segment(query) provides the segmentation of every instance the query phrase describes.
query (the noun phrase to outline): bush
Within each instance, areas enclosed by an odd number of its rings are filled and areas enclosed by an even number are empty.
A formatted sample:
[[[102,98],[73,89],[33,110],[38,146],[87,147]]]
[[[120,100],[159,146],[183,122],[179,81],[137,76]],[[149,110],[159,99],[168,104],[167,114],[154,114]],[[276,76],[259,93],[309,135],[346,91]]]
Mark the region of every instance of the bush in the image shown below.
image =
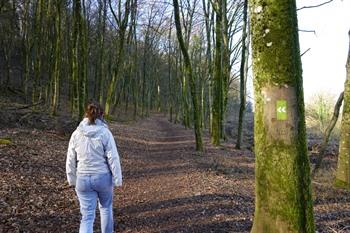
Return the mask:
[[[309,134],[316,136],[323,136],[328,126],[333,115],[334,107],[337,100],[335,96],[328,93],[319,93],[312,97],[311,100],[306,103],[305,113],[306,123],[307,129]],[[340,131],[340,125],[341,117],[340,115],[338,121],[333,131],[333,135],[338,136]]]

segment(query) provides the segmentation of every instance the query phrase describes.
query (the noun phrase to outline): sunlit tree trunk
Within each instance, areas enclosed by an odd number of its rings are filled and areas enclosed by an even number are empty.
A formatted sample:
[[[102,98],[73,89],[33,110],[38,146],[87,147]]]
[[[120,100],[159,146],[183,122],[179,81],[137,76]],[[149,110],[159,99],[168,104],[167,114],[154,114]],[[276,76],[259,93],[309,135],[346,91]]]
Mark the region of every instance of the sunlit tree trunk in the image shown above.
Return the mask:
[[[211,14],[212,16],[210,5],[211,5],[208,1],[208,3],[204,0],[202,0],[202,3],[205,20],[206,40],[207,44],[206,57],[206,63],[208,67],[208,75],[207,79],[208,85],[208,112],[209,124],[209,128],[210,134],[212,131],[212,82],[213,76],[212,55],[211,36],[212,26],[212,22],[210,19]]]
[[[247,28],[247,22],[248,0],[244,0],[243,14],[243,18],[242,39],[242,46],[240,72],[240,108],[239,112],[238,129],[236,148],[239,149],[241,148],[242,135],[243,123],[244,116],[246,103],[246,80],[247,74],[246,70],[247,64],[247,60],[246,58],[248,54],[247,51],[248,49],[246,45],[247,45],[247,37],[248,33]]]
[[[182,121],[183,125],[187,128],[190,128],[190,106],[188,100],[188,91],[187,86],[188,88],[188,81],[187,83],[188,78],[186,75],[186,66],[181,58],[180,59],[181,78],[181,89],[182,93],[181,94],[182,99],[183,123]]]
[[[86,95],[86,64],[87,62],[85,38],[84,39],[86,29],[84,29],[85,25],[84,20],[82,14],[82,6],[80,0],[73,0],[73,24],[72,47],[72,72],[73,94],[73,114],[78,117],[82,116],[84,111],[84,107]]]
[[[169,121],[172,122],[173,120],[174,101],[173,95],[173,91],[172,89],[174,88],[172,80],[173,79],[172,72],[172,61],[171,57],[172,53],[171,44],[172,26],[170,25],[168,36],[168,103]],[[172,21],[173,15],[171,15],[171,20],[169,21]]]
[[[324,133],[322,143],[319,150],[318,156],[316,160],[314,168],[312,171],[311,175],[314,176],[315,176],[318,170],[321,166],[323,158],[325,154],[328,143],[332,132],[336,124],[339,117],[340,109],[342,105],[344,97],[344,92],[340,92],[342,93],[340,94],[334,108],[333,115]]]
[[[201,115],[199,107],[199,102],[196,87],[192,69],[192,67],[190,59],[187,48],[186,49],[185,43],[183,39],[180,20],[179,9],[179,5],[177,0],[173,0],[174,7],[175,27],[176,25],[177,36],[182,53],[184,58],[185,69],[185,74],[189,81],[189,83],[191,91],[193,106],[194,120],[194,126],[196,141],[196,150],[201,151],[203,150],[202,134],[202,130],[200,126],[200,115]]]
[[[111,11],[112,11],[114,18],[116,21],[119,27],[118,34],[118,44],[116,56],[116,62],[112,78],[108,86],[108,90],[106,99],[105,108],[105,114],[108,115],[110,114],[110,110],[112,110],[113,99],[114,99],[117,86],[117,81],[121,71],[121,67],[123,63],[124,47],[125,35],[128,24],[130,9],[130,1],[128,0],[125,3],[124,10],[124,14],[122,18],[121,11],[121,4],[119,1],[118,6],[118,14],[115,13],[111,4],[111,0],[109,2]]]
[[[304,103],[301,62],[299,45],[296,6],[295,0],[250,0],[251,32],[252,38],[254,83],[255,95],[254,138],[256,160],[255,181],[255,212],[252,233],[311,233],[315,232],[311,192],[310,170],[307,152],[305,126]]]
[[[227,0],[221,0],[222,24],[222,72],[221,91],[222,95],[220,103],[221,103],[220,118],[220,138],[227,140],[226,139],[225,131],[224,129],[226,118],[227,105],[228,99],[229,83],[231,66],[230,65],[230,60],[229,37],[229,25],[227,13],[228,9],[227,8]]]
[[[342,118],[341,125],[340,139],[339,148],[338,162],[337,166],[335,186],[348,189],[350,190],[350,140],[349,142],[350,136],[350,37],[349,40],[349,49],[346,66],[346,71],[347,75],[345,84],[344,95],[344,102]],[[349,38],[350,36],[350,30],[349,32]]]
[[[213,6],[215,10],[216,14],[215,29],[215,56],[213,78],[213,93],[212,91],[213,99],[213,107],[212,105],[213,118],[211,136],[211,140],[212,144],[216,145],[220,145],[222,117],[222,103],[223,91],[222,93],[223,81],[222,52],[223,46],[222,44],[223,40],[223,27],[222,21],[223,17],[222,6],[222,0],[215,0]]]

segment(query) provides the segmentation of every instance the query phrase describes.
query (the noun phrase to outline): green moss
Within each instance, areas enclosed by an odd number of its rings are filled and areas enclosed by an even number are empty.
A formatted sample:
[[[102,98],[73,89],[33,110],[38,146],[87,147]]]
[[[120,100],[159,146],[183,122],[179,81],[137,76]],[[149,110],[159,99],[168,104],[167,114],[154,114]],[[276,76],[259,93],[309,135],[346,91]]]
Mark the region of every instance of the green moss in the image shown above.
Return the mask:
[[[112,121],[115,119],[110,115],[104,115],[104,119],[107,121]]]
[[[342,116],[340,136],[339,151],[335,185],[336,187],[345,188],[349,189],[350,185],[350,144],[349,140],[350,132],[350,69],[347,65],[347,79],[345,83],[344,98],[343,112]],[[350,59],[350,52],[349,57]]]
[[[250,5],[252,37],[254,84],[256,100],[254,133],[256,162],[256,202],[254,222],[252,232],[296,232],[315,232],[311,193],[310,171],[306,143],[304,106],[302,80],[302,70],[301,65],[295,0],[284,1],[272,0],[250,0]],[[287,87],[295,88],[293,94],[296,99],[295,111],[297,122],[292,128],[286,125],[286,130],[295,132],[295,137],[291,136],[290,142],[279,139],[274,139],[269,132],[272,126],[265,122],[265,117],[267,104],[261,90],[270,91],[274,89],[270,87]]]
[[[295,85],[299,78],[296,77],[301,76],[301,70],[297,70],[298,62],[297,56],[300,56],[298,41],[297,24],[295,8],[293,1],[252,0],[250,3],[250,11],[256,14],[252,14],[252,24],[251,24],[253,35],[252,40],[253,52],[254,66],[258,66],[266,72],[255,72],[255,75],[259,77],[256,81],[256,85],[261,86],[267,84],[273,85],[284,84]],[[257,13],[260,9],[261,9],[261,13]]]
[[[0,145],[9,145],[13,143],[8,139],[1,139],[0,137]]]
[[[258,199],[258,208],[261,208],[260,214],[267,215],[272,219],[278,220],[290,228],[291,232],[303,232],[301,221],[306,218],[304,210],[306,206],[307,198],[311,202],[308,195],[309,191],[300,181],[301,174],[305,174],[305,169],[299,164],[297,156],[303,156],[295,145],[287,145],[280,141],[275,141],[277,142],[267,146],[256,152],[257,160],[257,170],[256,177],[257,185],[259,188],[257,193]],[[274,228],[273,224],[269,227]]]
[[[350,184],[341,180],[337,179],[335,179],[334,186],[338,188],[346,189],[346,190],[350,191]]]

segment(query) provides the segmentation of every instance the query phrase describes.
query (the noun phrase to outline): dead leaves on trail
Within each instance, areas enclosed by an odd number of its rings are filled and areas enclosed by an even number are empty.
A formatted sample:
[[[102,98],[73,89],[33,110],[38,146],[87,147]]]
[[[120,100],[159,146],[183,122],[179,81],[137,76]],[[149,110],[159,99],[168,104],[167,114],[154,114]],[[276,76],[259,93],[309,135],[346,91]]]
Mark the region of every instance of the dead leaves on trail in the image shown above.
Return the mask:
[[[155,116],[132,124],[111,123],[110,127],[117,140],[118,147],[121,157],[124,179],[123,187],[115,190],[114,212],[117,232],[201,232],[250,232],[254,210],[254,156],[249,150],[237,150],[229,143],[217,148],[210,145],[208,136],[204,137],[206,152],[199,155],[195,152],[193,132],[178,125],[171,124],[163,117]],[[54,130],[44,130],[16,128],[0,129],[0,137],[10,140],[12,144],[0,145],[0,232],[77,232],[79,225],[79,206],[74,189],[66,185],[65,166],[66,153],[69,137]],[[349,192],[335,190],[331,185],[332,174],[323,172],[323,176],[314,181],[315,216],[318,232],[350,232],[350,205]],[[334,157],[326,158],[330,167],[335,167]],[[94,232],[99,232],[99,217],[97,213]]]
[[[77,228],[76,224],[72,225],[72,218],[79,222],[79,215],[78,204],[76,200],[74,190],[68,187],[65,181],[65,159],[67,138],[60,139],[48,131],[21,129],[6,129],[0,131],[1,135],[11,139],[13,143],[10,145],[0,147],[0,204],[1,210],[0,217],[0,232],[33,232],[52,232],[56,230],[63,233],[62,229],[67,232],[75,232]]]

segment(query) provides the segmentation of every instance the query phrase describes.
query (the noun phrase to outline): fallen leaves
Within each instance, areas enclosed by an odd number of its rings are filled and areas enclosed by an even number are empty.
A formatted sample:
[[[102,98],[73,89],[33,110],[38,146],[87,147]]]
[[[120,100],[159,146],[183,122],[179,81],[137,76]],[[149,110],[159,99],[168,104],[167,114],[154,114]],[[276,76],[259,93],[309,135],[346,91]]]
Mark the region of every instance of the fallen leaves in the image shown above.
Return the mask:
[[[206,152],[199,156],[194,153],[193,133],[179,125],[172,125],[164,117],[156,116],[131,124],[111,123],[110,127],[117,140],[118,147],[122,160],[124,183],[122,189],[115,189],[114,211],[116,220],[116,230],[120,232],[250,232],[254,209],[254,156],[249,150],[235,150],[231,144],[225,144],[220,148],[215,148],[210,145],[206,136]],[[69,135],[65,136],[52,129],[42,130],[38,129],[8,128],[0,130],[1,138],[7,138],[13,142],[0,148],[0,232],[77,232],[79,225],[79,205],[74,189],[66,184],[65,159]],[[350,224],[350,200],[348,192],[336,190],[331,186],[331,173],[323,172],[324,176],[314,182],[315,210],[316,223],[319,232],[332,232],[330,228],[346,233]],[[336,166],[334,156],[326,158],[330,167]],[[97,214],[94,232],[99,232],[99,218]]]

